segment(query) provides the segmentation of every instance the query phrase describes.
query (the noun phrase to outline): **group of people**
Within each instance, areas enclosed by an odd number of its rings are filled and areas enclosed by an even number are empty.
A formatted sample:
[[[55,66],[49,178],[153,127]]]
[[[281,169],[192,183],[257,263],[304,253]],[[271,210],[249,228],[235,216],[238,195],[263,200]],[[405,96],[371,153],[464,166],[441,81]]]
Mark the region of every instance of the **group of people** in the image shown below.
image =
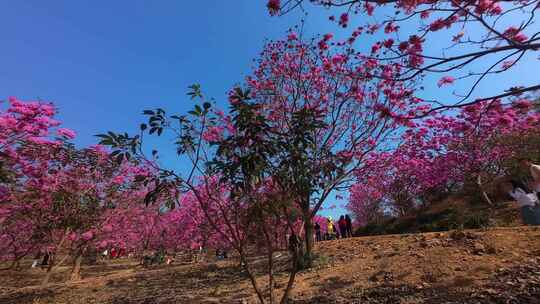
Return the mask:
[[[121,248],[119,249],[112,247],[114,248],[104,250],[102,253],[103,258],[114,259],[122,257],[126,255],[126,253],[125,249]]]
[[[520,207],[522,222],[526,225],[540,225],[540,165],[535,164],[529,159],[523,158],[525,159],[520,159],[520,165],[529,173],[532,178],[532,182],[530,183],[530,187],[528,187],[522,182],[515,180],[509,180],[504,184],[504,189],[510,196],[514,198]]]
[[[331,216],[327,218],[326,227],[326,233],[322,234],[321,227],[320,223],[315,223],[314,227],[316,239],[316,241],[331,240],[335,239],[353,237],[352,228],[352,221],[349,215],[341,215],[337,223],[337,228]]]

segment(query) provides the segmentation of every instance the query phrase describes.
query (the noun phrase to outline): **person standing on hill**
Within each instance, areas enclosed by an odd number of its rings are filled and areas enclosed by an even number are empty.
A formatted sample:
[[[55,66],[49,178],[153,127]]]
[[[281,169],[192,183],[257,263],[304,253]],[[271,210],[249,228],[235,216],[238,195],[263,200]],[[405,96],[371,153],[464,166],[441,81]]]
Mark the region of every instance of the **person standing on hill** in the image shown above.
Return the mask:
[[[32,263],[31,268],[36,268],[38,265],[41,258],[42,253],[41,250],[39,250],[34,258]]]
[[[41,266],[44,267],[49,265],[49,260],[51,259],[51,255],[49,250],[48,249],[46,250],[41,263]]]
[[[333,239],[334,235],[334,226],[335,228],[333,221],[331,217],[328,217],[327,220],[327,228],[326,239],[328,240]]]
[[[321,228],[318,222],[316,222],[314,226],[314,228],[316,236],[316,241],[319,242],[322,240],[321,235]]]
[[[525,169],[529,171],[529,172],[532,177],[533,181],[531,185],[532,190],[538,195],[540,191],[540,165],[535,164],[531,161],[532,160],[527,158],[523,158],[521,159],[520,160],[520,165]]]
[[[520,208],[522,220],[523,224],[528,225],[540,225],[536,210],[537,204],[537,197],[532,193],[528,194],[525,189],[526,187],[517,181],[511,180],[504,186],[509,195],[516,200]]]
[[[341,238],[345,238],[347,237],[347,233],[346,222],[345,218],[342,214],[339,219],[338,224],[340,232]]]
[[[348,237],[352,237],[353,236],[352,231],[352,221],[349,215],[347,214],[345,215],[346,227],[346,233]]]
[[[531,188],[534,193],[536,197],[535,204],[532,208],[532,211],[534,215],[535,221],[540,226],[540,165],[533,163],[531,159],[527,158],[520,159],[521,166],[528,170],[532,178]]]
[[[118,258],[117,257],[117,253],[118,253],[117,249],[113,247],[110,251],[111,260],[112,259]]]

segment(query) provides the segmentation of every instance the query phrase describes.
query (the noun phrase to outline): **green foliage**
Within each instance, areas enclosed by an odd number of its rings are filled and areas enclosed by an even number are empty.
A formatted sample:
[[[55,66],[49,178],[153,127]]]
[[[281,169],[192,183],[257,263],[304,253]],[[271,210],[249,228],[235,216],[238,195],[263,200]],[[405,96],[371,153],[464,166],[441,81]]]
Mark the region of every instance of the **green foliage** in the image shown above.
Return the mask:
[[[103,145],[111,147],[113,150],[111,154],[111,157],[116,159],[117,163],[121,163],[125,160],[129,161],[132,157],[132,155],[136,153],[140,143],[140,136],[138,135],[131,137],[126,133],[122,134],[118,134],[109,131],[107,134],[99,134],[95,136],[101,139],[99,143]]]
[[[203,98],[200,84],[194,84],[188,87],[191,90],[186,94],[191,97],[192,100],[196,98]]]
[[[325,254],[317,253],[319,254],[314,254],[313,261],[313,266],[321,268],[326,266],[330,264],[331,260],[328,256],[324,255]]]

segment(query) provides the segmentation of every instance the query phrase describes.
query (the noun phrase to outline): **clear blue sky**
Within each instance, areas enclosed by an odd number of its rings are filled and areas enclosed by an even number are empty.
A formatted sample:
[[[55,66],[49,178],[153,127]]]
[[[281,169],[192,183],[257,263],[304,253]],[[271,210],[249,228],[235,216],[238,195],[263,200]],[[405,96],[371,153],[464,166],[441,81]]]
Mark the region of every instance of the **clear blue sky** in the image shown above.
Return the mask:
[[[196,82],[201,83],[207,96],[215,97],[218,103],[224,106],[226,93],[231,86],[243,80],[266,39],[281,38],[289,27],[299,23],[302,13],[298,11],[285,17],[273,18],[268,15],[264,0],[250,0],[144,1],[140,0],[122,1],[35,1],[0,1],[0,35],[2,42],[0,53],[0,98],[16,96],[22,99],[41,99],[54,102],[60,109],[59,117],[66,126],[78,132],[76,143],[82,146],[96,143],[94,135],[108,130],[121,131],[133,131],[142,119],[140,114],[143,109],[158,107],[181,112],[192,106],[185,94],[187,86]],[[337,27],[326,20],[330,12],[319,9],[311,12],[306,27],[308,34],[334,32]],[[508,81],[518,79],[535,80],[539,78],[522,73],[487,85],[505,85]],[[432,80],[427,92],[434,93],[436,80]],[[537,76],[538,60],[534,60],[535,66],[530,71]],[[343,211],[339,209],[327,212],[333,215]],[[342,204],[331,199],[327,205]],[[173,158],[164,160],[171,164]],[[362,45],[371,45],[361,40]]]
[[[144,117],[140,115],[143,109],[161,107],[173,111],[181,112],[192,106],[186,95],[188,85],[199,82],[208,96],[214,97],[219,104],[225,105],[226,92],[236,83],[240,83],[250,71],[253,61],[261,50],[265,39],[277,39],[283,37],[287,29],[299,23],[301,12],[282,18],[269,17],[263,0],[136,1],[0,1],[0,35],[2,42],[0,53],[0,98],[5,99],[9,96],[16,96],[22,99],[41,99],[54,102],[60,110],[59,117],[65,127],[73,128],[78,134],[76,144],[83,146],[97,143],[94,135],[108,130],[121,131],[134,131]],[[329,31],[334,27],[326,21],[328,12],[312,13],[312,17],[319,16],[308,23],[307,30],[312,32]],[[169,164],[175,162],[171,157],[163,161]]]

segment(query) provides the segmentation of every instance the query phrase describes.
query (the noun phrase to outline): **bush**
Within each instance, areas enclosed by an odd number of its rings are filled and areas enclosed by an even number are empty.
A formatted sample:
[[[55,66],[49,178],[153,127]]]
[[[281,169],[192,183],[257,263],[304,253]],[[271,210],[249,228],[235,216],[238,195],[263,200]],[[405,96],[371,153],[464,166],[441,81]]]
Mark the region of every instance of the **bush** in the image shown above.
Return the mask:
[[[388,234],[398,234],[424,232],[437,232],[446,231],[463,228],[470,229],[477,229],[490,226],[490,216],[485,212],[479,212],[464,216],[457,210],[453,208],[434,213],[424,213],[414,217],[392,218],[382,223],[369,223],[365,226],[357,229],[354,235],[361,236]]]
[[[321,268],[325,267],[331,263],[330,259],[328,256],[318,253],[320,254],[315,254],[313,260],[313,265],[317,267]]]
[[[386,232],[384,228],[386,226],[383,224],[379,224],[371,222],[362,227],[360,227],[354,232],[355,236],[363,236],[376,235],[385,234]]]
[[[490,226],[490,218],[487,214],[483,213],[477,213],[466,216],[463,222],[463,227],[466,229],[478,229],[488,227]]]

